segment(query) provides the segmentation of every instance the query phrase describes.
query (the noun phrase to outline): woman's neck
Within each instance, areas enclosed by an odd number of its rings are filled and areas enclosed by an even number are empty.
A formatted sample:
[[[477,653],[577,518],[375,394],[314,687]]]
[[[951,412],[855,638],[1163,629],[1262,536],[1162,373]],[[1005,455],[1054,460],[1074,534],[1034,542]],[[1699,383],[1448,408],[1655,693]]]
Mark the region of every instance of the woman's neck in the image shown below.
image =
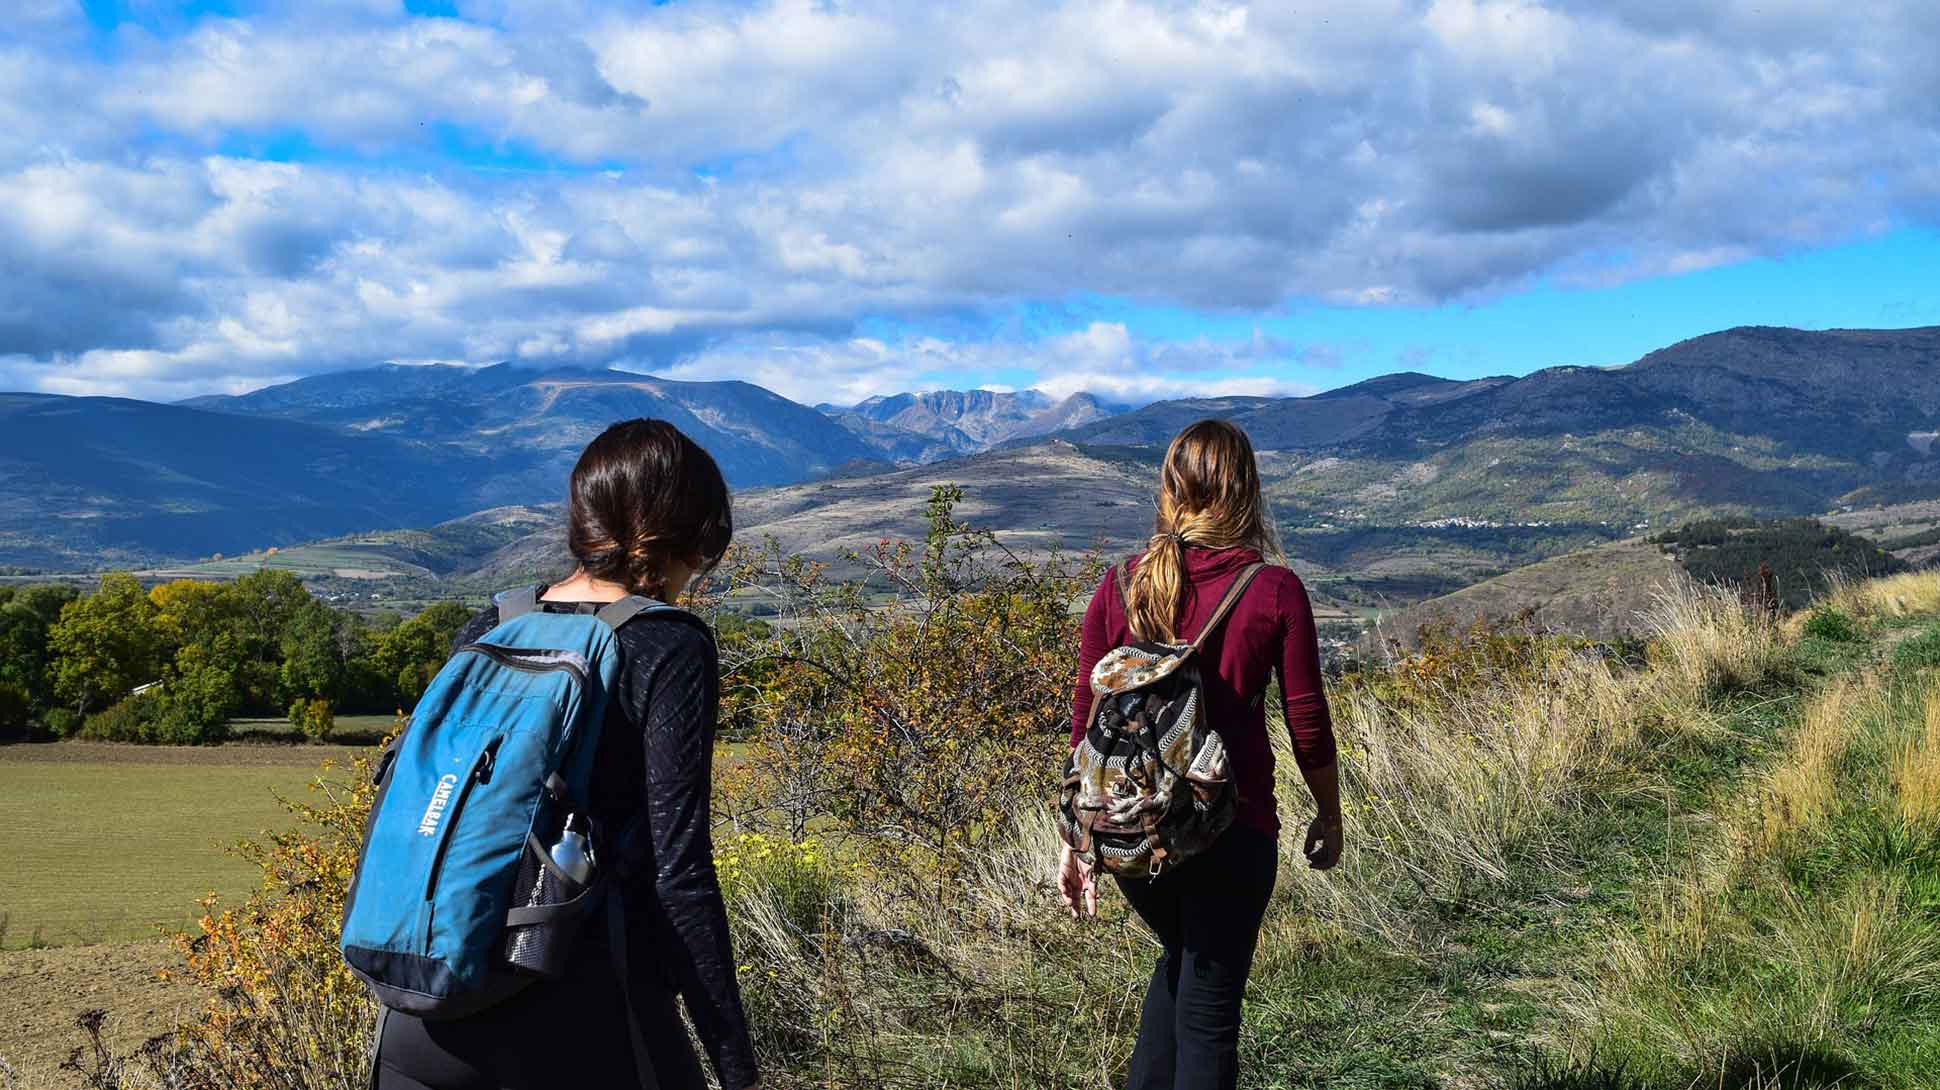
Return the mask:
[[[633,593],[619,584],[591,577],[582,570],[574,572],[569,578],[549,586],[541,597],[545,600],[571,602],[615,602]]]

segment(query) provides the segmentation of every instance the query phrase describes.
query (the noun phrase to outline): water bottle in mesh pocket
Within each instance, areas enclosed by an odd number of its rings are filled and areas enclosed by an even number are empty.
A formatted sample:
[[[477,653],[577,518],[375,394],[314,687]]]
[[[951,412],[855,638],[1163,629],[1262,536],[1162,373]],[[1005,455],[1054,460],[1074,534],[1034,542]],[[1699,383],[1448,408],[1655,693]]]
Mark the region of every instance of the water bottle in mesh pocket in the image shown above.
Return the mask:
[[[593,900],[599,880],[597,875],[591,883],[579,883],[558,868],[536,836],[529,835],[519,868],[512,911],[508,912],[504,948],[505,962],[519,970],[549,978],[558,978],[564,971],[572,945],[582,927],[585,911]]]

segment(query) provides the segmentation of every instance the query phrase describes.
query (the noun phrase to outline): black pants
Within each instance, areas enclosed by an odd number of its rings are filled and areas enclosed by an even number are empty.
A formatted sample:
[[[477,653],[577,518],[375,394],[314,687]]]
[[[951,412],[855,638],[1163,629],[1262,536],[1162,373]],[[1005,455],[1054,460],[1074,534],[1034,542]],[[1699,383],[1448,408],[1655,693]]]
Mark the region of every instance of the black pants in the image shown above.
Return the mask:
[[[626,1022],[627,1004],[603,943],[590,942],[575,951],[573,970],[564,981],[535,985],[483,1013],[454,1021],[432,1022],[388,1011],[378,1038],[374,1087],[379,1090],[639,1090],[641,1083]],[[634,994],[637,1021],[662,1090],[704,1090],[707,1085],[671,992],[636,972]]]
[[[1278,851],[1272,838],[1254,828],[1236,827],[1227,831],[1206,851],[1153,880],[1118,879],[1123,894],[1164,947],[1148,986],[1127,1081],[1127,1090],[1232,1090],[1238,1082],[1237,1051],[1243,996],[1264,913],[1277,877]]]

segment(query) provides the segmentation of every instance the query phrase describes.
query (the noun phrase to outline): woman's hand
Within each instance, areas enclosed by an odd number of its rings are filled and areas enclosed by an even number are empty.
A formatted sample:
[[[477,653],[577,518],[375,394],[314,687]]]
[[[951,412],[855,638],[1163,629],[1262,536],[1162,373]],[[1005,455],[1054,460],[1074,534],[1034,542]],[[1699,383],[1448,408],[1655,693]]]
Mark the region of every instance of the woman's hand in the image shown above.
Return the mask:
[[[1062,845],[1060,852],[1058,882],[1060,900],[1074,919],[1081,919],[1087,916],[1095,918],[1097,897],[1094,877],[1090,867],[1067,845]]]
[[[1320,815],[1311,823],[1307,832],[1303,849],[1311,868],[1318,870],[1329,870],[1337,864],[1343,851],[1344,829],[1342,818],[1337,814],[1332,816]]]

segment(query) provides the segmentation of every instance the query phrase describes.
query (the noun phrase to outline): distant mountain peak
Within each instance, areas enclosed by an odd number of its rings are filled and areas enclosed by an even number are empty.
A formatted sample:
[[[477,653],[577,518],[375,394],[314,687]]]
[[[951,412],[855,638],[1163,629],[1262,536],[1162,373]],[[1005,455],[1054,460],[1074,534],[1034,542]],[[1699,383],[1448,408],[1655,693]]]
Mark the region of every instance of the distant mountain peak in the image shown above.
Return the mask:
[[[1038,389],[1016,390],[965,389],[912,392],[874,396],[848,407],[825,405],[818,407],[896,461],[923,462],[946,456],[977,453],[1005,443],[1095,422],[1125,410],[1086,392],[1058,399]]]

